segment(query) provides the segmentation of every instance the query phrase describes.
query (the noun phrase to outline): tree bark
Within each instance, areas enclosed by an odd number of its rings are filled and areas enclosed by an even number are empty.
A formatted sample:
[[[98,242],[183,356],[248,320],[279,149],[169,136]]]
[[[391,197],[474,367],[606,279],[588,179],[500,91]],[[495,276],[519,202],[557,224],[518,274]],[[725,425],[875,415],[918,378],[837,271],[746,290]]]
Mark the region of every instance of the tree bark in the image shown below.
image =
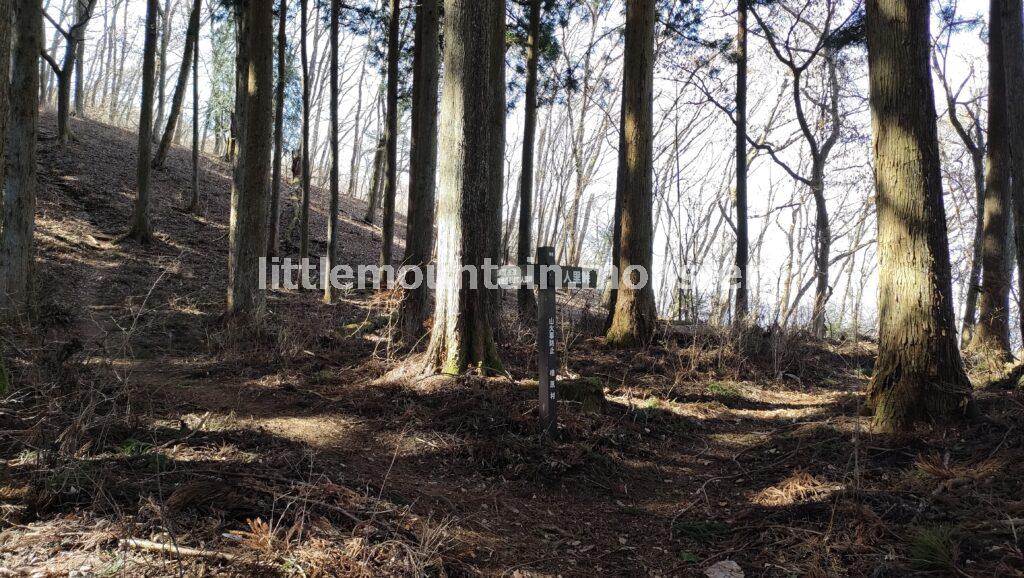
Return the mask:
[[[981,276],[984,239],[984,215],[983,210],[985,195],[985,186],[984,151],[980,149],[971,150],[972,161],[976,191],[976,208],[975,233],[972,246],[972,263],[969,275],[961,333],[961,347],[967,348],[972,340],[977,316],[977,305]],[[983,142],[980,128],[978,128],[979,143]]]
[[[624,77],[622,107],[624,145],[619,154],[621,189],[616,195],[621,198],[620,243],[618,262],[619,285],[616,297],[614,314],[606,336],[609,343],[621,346],[636,346],[646,344],[652,339],[657,319],[651,278],[653,255],[653,150],[653,102],[654,32],[656,13],[656,0],[635,0],[627,4],[624,62]]]
[[[363,220],[368,224],[374,224],[379,206],[384,177],[386,158],[386,135],[381,133],[375,151],[373,162],[373,170],[368,200],[367,210]]]
[[[382,245],[379,262],[382,266],[391,265],[394,234],[395,205],[397,190],[397,160],[398,124],[398,90],[400,4],[399,0],[390,0],[390,10],[388,39],[386,135],[386,168],[383,206]]]
[[[928,65],[929,43],[929,0],[868,0],[866,21],[878,215],[879,289],[879,353],[869,391],[869,404],[874,410],[874,426],[881,431],[905,431],[920,422],[940,422],[963,418],[972,411],[971,390],[956,343],[949,257],[932,84]]]
[[[227,308],[228,322],[241,329],[259,327],[265,311],[265,290],[260,289],[259,260],[266,255],[267,198],[270,184],[267,168],[270,163],[274,81],[273,68],[273,15],[272,0],[250,0],[239,8],[239,29],[241,60],[245,65],[241,75],[243,92],[239,101],[239,156],[231,198]]]
[[[166,111],[166,78],[167,54],[170,37],[172,14],[175,7],[170,0],[165,0],[164,7],[161,13],[161,22],[159,38],[158,64],[156,70],[157,83],[158,87],[157,94],[157,113],[153,138],[154,142],[158,142],[162,135],[157,132],[163,125]]]
[[[1024,87],[1021,83],[1024,78],[1024,34],[1022,20],[1022,0],[1005,0],[1002,4],[1002,28],[1005,78],[1016,80],[1005,84],[1008,108],[1009,147],[1011,158],[1011,195],[1014,211],[1014,224],[1019,295],[1024,295],[1020,290],[1024,290]],[[1019,314],[1022,321],[1021,330],[1024,336],[1024,308]]]
[[[151,156],[156,53],[157,45],[157,18],[159,10],[158,0],[147,0],[147,6],[142,73],[142,91],[138,133],[137,186],[137,195],[131,228],[127,236],[143,244],[152,241],[153,235],[150,218],[151,192]]]
[[[438,208],[438,262],[434,325],[426,357],[429,370],[452,374],[472,368],[482,372],[500,371],[502,367],[492,332],[492,303],[497,291],[485,288],[482,277],[474,288],[463,272],[464,266],[475,267],[479,273],[487,258],[497,264],[501,216],[501,193],[503,188],[505,121],[505,0],[446,0],[444,6],[444,63],[445,77],[441,109],[440,201]]]
[[[311,175],[310,166],[310,112],[311,100],[310,89],[309,60],[307,48],[307,38],[308,0],[300,0],[300,41],[302,80],[302,131],[301,157],[302,173],[301,184],[302,190],[300,228],[300,259],[309,259],[310,184]]]
[[[529,0],[529,32],[526,55],[527,71],[524,107],[524,125],[522,159],[522,169],[519,187],[520,198],[517,247],[517,263],[521,266],[527,266],[534,251],[533,247],[532,228],[535,143],[538,103],[538,86],[539,46],[541,28],[542,0]],[[517,302],[520,315],[523,319],[532,321],[536,316],[536,302],[533,290],[527,287],[520,287],[517,293]]]
[[[192,102],[193,108],[192,112],[193,116],[192,121],[192,187],[190,200],[187,210],[194,213],[198,210],[199,200],[199,154],[201,145],[199,134],[199,77],[198,73],[199,63],[199,47],[197,42],[192,55],[193,60],[192,69]]]
[[[274,132],[274,150],[270,204],[270,214],[268,240],[268,257],[274,257],[279,254],[280,207],[283,157],[284,99],[286,77],[286,63],[287,41],[286,34],[287,12],[287,0],[280,0],[279,7],[279,18],[277,40],[277,75],[275,93]]]
[[[31,283],[36,196],[36,147],[39,95],[39,45],[42,39],[41,20],[41,4],[39,0],[0,0],[0,134],[5,134],[6,138],[0,138],[0,153],[6,152],[6,163],[0,163],[0,182],[4,183],[0,217],[0,309],[17,310],[25,307],[29,298]]]
[[[186,35],[183,57],[175,87],[165,129],[162,133],[157,151],[152,161],[152,168],[160,168],[164,165],[180,115],[188,82],[189,73],[192,63],[192,54],[196,49],[198,38],[200,20],[201,0],[195,0],[191,12]]]
[[[987,165],[984,212],[984,237],[982,261],[982,280],[979,298],[979,317],[969,349],[975,352],[991,354],[1008,361],[1012,358],[1009,341],[1009,296],[1012,273],[1012,259],[1009,246],[1011,229],[1010,162],[1007,120],[1006,79],[1004,67],[1001,0],[990,0],[989,74],[988,85],[989,93]]]
[[[748,299],[748,271],[749,247],[747,193],[747,159],[746,142],[747,118],[747,0],[738,0],[737,25],[737,65],[736,110],[735,114],[736,122],[736,252],[735,266],[740,283],[736,286],[735,301],[735,322],[740,325],[747,321],[749,306]]]
[[[340,0],[332,0],[330,18],[330,69],[329,73],[330,93],[330,164],[329,187],[330,192],[328,224],[327,272],[335,266],[338,254],[338,229],[340,185],[339,180],[339,121],[338,114],[339,96],[338,69]],[[324,285],[324,301],[331,304],[334,299],[334,289],[328,278]]]
[[[424,269],[430,263],[433,251],[438,141],[439,36],[440,9],[438,0],[420,0],[417,5],[413,70],[409,204],[404,265]],[[429,294],[426,282],[405,290],[400,309],[400,326],[404,339],[408,342],[418,338],[423,332],[429,304]]]
[[[76,55],[75,62],[75,78],[74,105],[75,115],[80,118],[84,118],[84,73],[85,37],[89,18],[85,11],[88,5],[83,3],[83,0],[79,0],[76,4],[77,9],[77,18],[82,24],[77,32],[75,40]]]

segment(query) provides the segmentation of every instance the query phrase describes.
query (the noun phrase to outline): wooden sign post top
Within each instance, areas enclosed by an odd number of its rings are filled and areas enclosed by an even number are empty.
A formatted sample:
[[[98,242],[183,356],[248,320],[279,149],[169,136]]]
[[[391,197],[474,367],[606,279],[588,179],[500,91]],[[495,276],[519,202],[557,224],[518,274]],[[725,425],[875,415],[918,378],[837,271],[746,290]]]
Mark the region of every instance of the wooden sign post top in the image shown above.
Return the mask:
[[[557,430],[557,375],[558,367],[557,344],[557,311],[556,290],[562,288],[597,288],[597,271],[578,267],[563,267],[555,264],[555,247],[538,247],[536,263],[519,266],[502,267],[498,272],[498,285],[506,289],[516,289],[524,287],[538,290],[537,309],[538,394],[541,431],[546,435],[553,436]]]

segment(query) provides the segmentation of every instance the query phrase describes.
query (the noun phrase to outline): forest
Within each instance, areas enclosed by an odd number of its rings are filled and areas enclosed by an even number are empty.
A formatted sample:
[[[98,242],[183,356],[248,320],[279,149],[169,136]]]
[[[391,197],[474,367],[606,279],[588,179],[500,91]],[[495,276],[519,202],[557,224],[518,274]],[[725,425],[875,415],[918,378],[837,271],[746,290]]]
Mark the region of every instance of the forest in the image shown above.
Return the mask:
[[[1024,576],[1024,35],[1024,0],[0,0],[0,436],[0,576],[297,576],[780,576]]]

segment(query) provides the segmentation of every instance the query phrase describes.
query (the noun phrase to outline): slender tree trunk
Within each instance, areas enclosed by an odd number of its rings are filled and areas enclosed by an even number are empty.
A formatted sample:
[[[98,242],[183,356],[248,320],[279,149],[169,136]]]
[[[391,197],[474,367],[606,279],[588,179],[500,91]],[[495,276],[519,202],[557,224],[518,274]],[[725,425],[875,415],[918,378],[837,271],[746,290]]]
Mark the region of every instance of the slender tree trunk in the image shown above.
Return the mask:
[[[869,405],[875,410],[874,426],[881,431],[909,430],[918,422],[938,422],[964,417],[972,409],[971,390],[956,344],[949,258],[932,85],[929,66],[929,0],[868,0],[866,22],[878,213],[879,289],[879,353],[869,391]]]
[[[736,251],[735,266],[739,281],[735,289],[735,321],[740,324],[746,323],[748,316],[748,270],[749,248],[747,195],[747,157],[746,142],[747,118],[747,0],[738,0],[737,50],[736,56],[737,66],[736,110],[735,114],[736,122]]]
[[[812,313],[812,332],[816,338],[821,339],[825,337],[825,311],[830,295],[829,271],[830,267],[832,239],[824,188],[824,157],[813,163],[811,181],[811,189],[815,204],[815,250],[814,254],[815,262],[815,296]]]
[[[286,77],[287,40],[286,35],[287,9],[287,0],[280,0],[277,45],[277,77],[275,93],[274,146],[274,154],[270,204],[270,215],[268,241],[268,257],[273,257],[279,254],[280,207],[283,157],[284,99]]]
[[[974,178],[976,189],[976,211],[975,234],[972,246],[972,264],[969,274],[961,334],[961,347],[966,349],[970,344],[973,336],[976,319],[977,304],[981,278],[984,237],[984,215],[983,210],[985,197],[984,152],[980,149],[976,149],[971,152],[974,171]]]
[[[329,184],[330,194],[328,224],[327,272],[337,264],[338,252],[338,218],[340,190],[339,175],[340,160],[339,155],[339,120],[338,116],[339,96],[338,70],[339,44],[339,26],[340,0],[332,0],[331,4],[330,25],[330,70],[329,74],[330,90],[330,169]],[[325,284],[324,302],[331,303],[334,299],[334,289],[328,278]]]
[[[499,371],[501,366],[492,330],[492,300],[496,298],[496,291],[485,288],[483,278],[473,287],[462,267],[474,267],[480,273],[487,258],[496,264],[501,220],[501,193],[503,186],[505,123],[505,0],[446,0],[444,6],[444,63],[445,77],[441,109],[440,200],[438,210],[438,264],[434,324],[427,356],[429,370],[452,374],[472,368],[482,372]]]
[[[166,80],[167,54],[170,38],[172,12],[174,7],[171,0],[165,0],[161,21],[159,40],[158,62],[156,73],[158,87],[157,96],[157,113],[153,138],[154,142],[158,142],[162,138],[159,129],[163,127],[166,110]]]
[[[266,256],[267,201],[270,182],[267,168],[271,160],[274,79],[273,68],[273,0],[249,0],[240,8],[239,29],[241,60],[245,65],[241,75],[244,92],[239,101],[239,156],[231,198],[227,308],[229,322],[239,328],[257,327],[261,323],[265,309],[265,290],[260,289],[259,259]]]
[[[76,2],[77,12],[77,19],[81,24],[75,34],[75,48],[76,52],[75,65],[75,78],[74,105],[75,115],[80,118],[84,118],[84,70],[85,40],[89,17],[86,13],[87,5],[85,0],[79,0]]]
[[[153,168],[160,168],[164,165],[180,115],[188,82],[189,73],[193,58],[192,54],[197,48],[200,19],[201,0],[195,0],[191,12],[186,35],[183,57],[173,95],[166,127],[162,134],[157,151],[152,161]]]
[[[656,13],[656,0],[635,0],[627,3],[622,110],[625,145],[619,155],[622,190],[616,194],[621,198],[619,265],[619,281],[613,317],[607,335],[608,343],[623,346],[633,346],[647,344],[653,336],[656,320],[656,313],[651,278],[653,255],[653,149],[653,102],[654,32]]]
[[[1011,229],[1010,163],[1007,121],[1006,80],[1004,67],[1001,0],[990,0],[989,75],[989,102],[986,188],[984,210],[984,237],[982,265],[982,281],[979,299],[979,317],[969,350],[990,353],[1008,361],[1011,357],[1009,340],[1009,296],[1012,273],[1012,257],[1009,246]]]
[[[0,134],[5,134],[7,138],[0,138],[0,159],[5,151],[7,163],[0,163],[0,182],[4,183],[0,217],[0,309],[21,309],[28,303],[31,285],[36,196],[36,147],[39,95],[39,44],[42,39],[42,13],[40,0],[0,0]]]
[[[386,136],[381,133],[376,149],[373,162],[373,170],[369,194],[367,210],[363,220],[369,224],[374,224],[379,206],[384,177],[383,173],[386,171]]]
[[[311,176],[310,165],[310,108],[311,104],[310,91],[309,61],[307,47],[307,38],[308,0],[300,0],[300,42],[302,77],[302,133],[301,156],[302,174],[301,185],[302,189],[300,231],[300,259],[309,259],[309,254],[310,181]]]
[[[138,134],[137,183],[138,188],[132,225],[127,237],[135,239],[141,243],[147,243],[152,240],[153,234],[150,220],[151,190],[151,157],[155,71],[157,35],[157,18],[159,10],[158,0],[147,0],[147,6],[142,75],[142,92]]]
[[[1003,5],[1002,28],[1005,78],[1016,80],[1005,84],[1008,107],[1009,148],[1011,156],[1012,185],[1011,194],[1014,210],[1014,225],[1016,244],[1016,260],[1018,268],[1018,294],[1024,298],[1024,254],[1024,87],[1021,83],[1024,78],[1024,34],[1022,20],[1022,0],[1004,0]],[[1022,322],[1020,329],[1024,335],[1024,308],[1019,313]]]
[[[397,190],[398,101],[398,85],[400,18],[400,0],[390,0],[388,47],[387,98],[386,127],[386,169],[383,206],[382,245],[379,262],[382,266],[391,264],[394,235],[395,206]]]
[[[529,9],[529,32],[526,57],[527,67],[526,90],[524,105],[524,125],[522,159],[522,169],[519,186],[520,198],[517,249],[517,263],[521,266],[528,266],[533,250],[532,226],[535,143],[538,103],[538,83],[539,45],[541,29],[542,0],[530,0]],[[532,290],[524,286],[517,291],[517,299],[520,316],[525,320],[533,320],[536,316],[536,301]]]
[[[197,212],[199,203],[199,155],[201,144],[199,138],[199,77],[198,73],[199,67],[199,48],[198,41],[192,54],[193,59],[192,72],[192,86],[193,90],[192,95],[193,114],[192,123],[192,184],[191,197],[187,210],[190,212]]]
[[[417,5],[413,70],[409,205],[404,265],[424,269],[431,261],[433,248],[437,166],[440,8],[438,0],[420,0]],[[400,328],[407,343],[417,339],[424,333],[424,323],[427,318],[429,292],[426,282],[414,285],[405,291],[400,308]]]

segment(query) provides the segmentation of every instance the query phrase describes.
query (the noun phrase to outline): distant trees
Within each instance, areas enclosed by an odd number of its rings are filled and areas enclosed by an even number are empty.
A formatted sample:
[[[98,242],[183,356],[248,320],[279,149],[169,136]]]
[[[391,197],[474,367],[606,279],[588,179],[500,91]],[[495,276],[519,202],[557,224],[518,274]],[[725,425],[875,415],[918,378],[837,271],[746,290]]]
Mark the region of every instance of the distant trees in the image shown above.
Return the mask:
[[[990,0],[989,71],[987,167],[983,213],[984,217],[982,261],[982,278],[979,297],[979,316],[969,348],[973,351],[990,352],[1009,362],[1012,357],[1009,340],[1009,295],[1011,286],[1013,257],[1010,250],[1011,232],[1010,157],[1007,121],[1006,79],[1004,66],[1002,24],[1002,0]]]
[[[762,30],[773,54],[789,71],[794,112],[801,135],[806,142],[810,158],[809,174],[800,174],[799,166],[795,169],[775,155],[773,159],[796,181],[810,190],[814,203],[815,213],[814,260],[815,294],[810,327],[817,338],[825,337],[825,310],[832,290],[830,282],[831,248],[834,240],[825,189],[825,169],[831,154],[839,139],[842,123],[839,107],[840,89],[834,51],[830,46],[833,36],[833,21],[836,4],[834,0],[823,2],[808,0],[796,9],[782,6],[782,11],[793,15],[785,33],[777,34],[766,19],[755,9],[751,11]],[[820,59],[823,63],[825,80],[824,94],[815,95],[819,102],[808,102],[811,96],[808,90],[808,69]],[[821,6],[825,12],[823,24],[812,24],[807,12],[816,5]],[[810,46],[799,46],[796,42],[802,27],[813,32]],[[807,109],[818,109],[819,113],[813,117]]]
[[[653,337],[657,316],[651,279],[653,260],[653,108],[654,32],[656,17],[656,0],[635,0],[627,4],[626,21],[620,149],[616,200],[618,257],[614,264],[618,267],[619,285],[614,297],[611,321],[606,337],[609,343],[626,346],[643,345]]]
[[[60,23],[44,11],[43,15],[65,40],[65,48],[64,55],[60,64],[40,43],[40,54],[50,66],[57,79],[57,103],[58,139],[60,143],[65,144],[71,139],[69,120],[71,108],[71,89],[73,77],[76,69],[76,58],[80,52],[79,48],[83,40],[85,29],[92,15],[96,0],[74,0],[76,8],[76,15],[75,22],[68,28],[63,27]]]
[[[885,431],[906,431],[919,422],[948,421],[966,416],[971,407],[971,390],[956,343],[948,246],[931,76],[929,72],[929,0],[868,0],[866,21],[878,215],[879,275],[879,352],[868,394],[876,428]]]
[[[973,223],[974,227],[971,249],[971,259],[969,271],[967,275],[960,335],[961,348],[967,348],[972,341],[977,317],[977,305],[981,279],[984,238],[985,172],[986,136],[982,125],[980,97],[961,100],[962,86],[954,89],[946,71],[950,45],[954,31],[961,26],[954,12],[943,16],[943,30],[934,44],[935,50],[932,58],[933,68],[943,88],[943,94],[947,110],[947,118],[970,158],[975,207]],[[965,124],[961,118],[961,111],[965,112],[970,123]]]
[[[0,162],[0,173],[4,178],[2,213],[0,217],[0,310],[22,309],[28,302],[31,281],[37,181],[36,176],[36,148],[39,89],[39,49],[42,38],[40,0],[0,0],[0,124],[0,135],[6,134],[6,139],[0,137],[0,147],[6,147],[6,165]],[[6,69],[10,61],[10,78],[8,91]]]
[[[158,149],[152,161],[153,168],[160,168],[164,163],[175,134],[183,103],[193,58],[193,52],[197,50],[202,0],[194,0],[190,14],[182,60],[176,82],[166,126],[160,138]]]
[[[231,196],[227,301],[227,316],[230,324],[239,329],[259,325],[265,311],[265,290],[260,290],[259,259],[266,256],[267,236],[267,207],[269,188],[269,166],[271,159],[274,79],[273,70],[273,13],[272,0],[249,0],[237,8],[239,80],[241,91],[237,96],[239,155]]]
[[[492,307],[495,291],[486,289],[481,278],[477,287],[471,287],[462,266],[482,267],[487,257],[497,264],[500,229],[501,192],[503,187],[505,127],[505,0],[444,0],[444,82],[441,109],[440,197],[438,207],[437,282],[433,331],[426,356],[428,369],[445,373],[459,373],[471,368],[487,373],[501,368],[492,328]]]

